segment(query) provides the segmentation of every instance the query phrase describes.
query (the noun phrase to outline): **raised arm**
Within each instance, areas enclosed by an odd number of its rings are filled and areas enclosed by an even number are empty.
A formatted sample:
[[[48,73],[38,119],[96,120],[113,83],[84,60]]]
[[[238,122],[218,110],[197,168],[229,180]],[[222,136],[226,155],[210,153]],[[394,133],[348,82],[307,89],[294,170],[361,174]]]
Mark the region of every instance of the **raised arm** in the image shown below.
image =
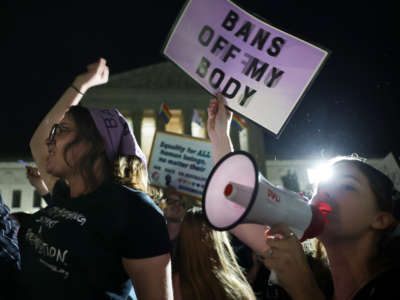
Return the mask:
[[[101,58],[97,62],[87,66],[87,72],[79,75],[75,79],[72,84],[64,93],[54,106],[48,113],[39,125],[31,139],[30,146],[33,158],[46,185],[50,193],[51,193],[57,178],[51,175],[46,172],[46,159],[48,155],[46,140],[48,138],[51,127],[62,119],[65,113],[71,106],[78,105],[86,91],[93,86],[104,84],[108,81],[109,71],[105,59]]]
[[[212,147],[214,163],[215,164],[226,154],[233,151],[233,146],[229,135],[232,116],[232,112],[228,111],[225,107],[224,99],[221,93],[217,93],[217,98],[211,99],[208,109],[208,115],[207,128],[209,137],[212,143]]]
[[[211,99],[208,109],[208,121],[207,125],[208,129],[208,134],[212,143],[212,148],[214,161],[214,165],[226,154],[233,151],[233,146],[229,135],[232,116],[232,112],[228,111],[225,106],[223,96],[218,92],[217,98]],[[229,231],[237,237],[244,243],[249,246],[252,250],[258,254],[262,253],[268,248],[264,240],[265,226],[256,224],[240,224]]]

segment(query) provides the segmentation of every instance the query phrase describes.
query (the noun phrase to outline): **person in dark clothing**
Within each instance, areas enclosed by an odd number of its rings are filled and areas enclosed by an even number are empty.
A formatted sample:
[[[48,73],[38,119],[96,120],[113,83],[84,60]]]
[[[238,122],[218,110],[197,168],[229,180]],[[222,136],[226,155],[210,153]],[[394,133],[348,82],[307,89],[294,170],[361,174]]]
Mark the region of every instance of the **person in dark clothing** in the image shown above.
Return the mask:
[[[397,220],[398,216],[393,213],[399,203],[397,198],[398,192],[394,187],[392,182],[387,176],[358,158],[351,157],[335,158],[331,165],[333,175],[331,179],[319,183],[317,192],[311,201],[315,204],[323,201],[332,207],[332,211],[328,216],[329,222],[322,234],[318,238],[326,249],[328,259],[334,287],[333,299],[398,299],[397,290],[394,279],[394,274],[400,274],[400,262],[398,255],[400,248],[400,231]],[[264,263],[267,267],[276,271],[281,284],[294,299],[300,299],[305,296],[315,299],[325,299],[317,285],[315,279],[307,267],[304,255],[299,248],[299,241],[290,232],[289,228],[284,223],[271,228],[267,242],[270,248],[265,255]],[[277,234],[282,237],[276,239]]]
[[[388,177],[359,158],[353,157],[342,157],[331,161],[332,176],[330,180],[320,181],[317,192],[311,200],[313,204],[326,203],[333,209],[328,216],[329,222],[318,238],[325,247],[334,288],[332,300],[354,299],[399,299],[396,276],[400,271],[399,256],[400,248],[399,207],[399,191]],[[306,257],[300,242],[286,224],[276,224],[268,231],[266,242],[261,236],[259,240],[250,241],[248,245],[255,251],[264,256],[264,265],[275,272],[278,282],[293,299],[328,299],[318,285]],[[208,131],[213,147],[214,163],[233,150],[229,134],[231,115],[225,108],[222,95],[218,94],[217,99],[211,99],[208,111]]]
[[[0,194],[0,299],[14,299],[16,287],[15,284],[15,278],[18,271],[19,271],[21,262],[19,248],[17,238],[18,227],[18,222],[10,215],[10,211],[7,205],[3,201]]]
[[[108,81],[108,68],[104,59],[88,66],[88,71],[78,76],[37,128],[31,140],[30,146],[34,160],[51,195],[51,201],[47,207],[32,215],[32,224],[20,232],[22,267],[20,281],[21,299],[126,299],[133,283],[138,299],[172,299],[172,291],[170,247],[166,223],[162,213],[146,193],[114,182],[113,173],[113,162],[121,155],[134,155],[140,158],[146,167],[146,159],[125,119],[117,110],[87,108],[77,105],[88,88]]]

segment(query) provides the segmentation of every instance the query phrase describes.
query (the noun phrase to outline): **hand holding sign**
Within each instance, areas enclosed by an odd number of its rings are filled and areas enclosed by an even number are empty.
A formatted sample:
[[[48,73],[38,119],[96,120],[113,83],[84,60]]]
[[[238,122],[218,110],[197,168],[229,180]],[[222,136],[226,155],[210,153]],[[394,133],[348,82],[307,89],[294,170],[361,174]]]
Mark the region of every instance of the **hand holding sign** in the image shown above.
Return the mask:
[[[163,51],[163,53],[208,91],[212,94],[220,91],[227,100],[226,105],[234,111],[261,125],[274,134],[279,135],[306,90],[322,65],[328,55],[327,51],[311,44],[264,22],[256,18],[240,8],[230,0],[188,0],[171,33]]]
[[[225,104],[225,100],[220,92],[218,93],[216,98],[211,99],[208,108],[208,115],[207,128],[208,134],[211,140],[211,141],[215,141],[220,138],[225,138],[223,137],[229,136],[229,132],[232,116],[232,112],[226,109]]]
[[[106,60],[104,58],[100,58],[98,61],[87,66],[87,72],[78,75],[74,81],[73,86],[77,87],[81,93],[85,93],[89,88],[107,83],[109,78],[109,68],[106,64]]]
[[[211,99],[208,109],[208,117],[207,126],[208,134],[210,138],[212,145],[213,160],[215,164],[226,154],[233,151],[233,146],[229,135],[230,127],[232,119],[232,112],[226,109],[225,105],[225,101],[221,93],[217,93],[217,99]]]

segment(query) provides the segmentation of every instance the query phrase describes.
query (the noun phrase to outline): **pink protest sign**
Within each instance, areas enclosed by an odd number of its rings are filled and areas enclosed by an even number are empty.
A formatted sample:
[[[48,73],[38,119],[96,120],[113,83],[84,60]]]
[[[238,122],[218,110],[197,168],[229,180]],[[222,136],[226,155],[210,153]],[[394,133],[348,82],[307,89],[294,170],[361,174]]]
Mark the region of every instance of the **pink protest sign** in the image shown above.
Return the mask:
[[[177,20],[175,25],[163,50],[164,55],[171,60],[213,95],[220,91],[224,95],[230,108],[264,127],[274,134],[279,135],[309,85],[318,72],[328,55],[327,51],[309,43],[264,22],[251,15],[230,1],[226,0],[189,0]]]

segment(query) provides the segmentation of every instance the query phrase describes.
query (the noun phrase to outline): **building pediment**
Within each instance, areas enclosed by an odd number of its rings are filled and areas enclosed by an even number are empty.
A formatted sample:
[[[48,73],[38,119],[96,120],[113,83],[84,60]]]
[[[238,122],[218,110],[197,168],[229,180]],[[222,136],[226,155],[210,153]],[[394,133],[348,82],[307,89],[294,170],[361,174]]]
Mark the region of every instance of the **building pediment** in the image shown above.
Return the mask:
[[[110,80],[106,87],[113,88],[119,88],[150,89],[202,89],[200,85],[176,65],[169,61],[158,63],[143,67],[142,67],[125,72],[110,76]]]

